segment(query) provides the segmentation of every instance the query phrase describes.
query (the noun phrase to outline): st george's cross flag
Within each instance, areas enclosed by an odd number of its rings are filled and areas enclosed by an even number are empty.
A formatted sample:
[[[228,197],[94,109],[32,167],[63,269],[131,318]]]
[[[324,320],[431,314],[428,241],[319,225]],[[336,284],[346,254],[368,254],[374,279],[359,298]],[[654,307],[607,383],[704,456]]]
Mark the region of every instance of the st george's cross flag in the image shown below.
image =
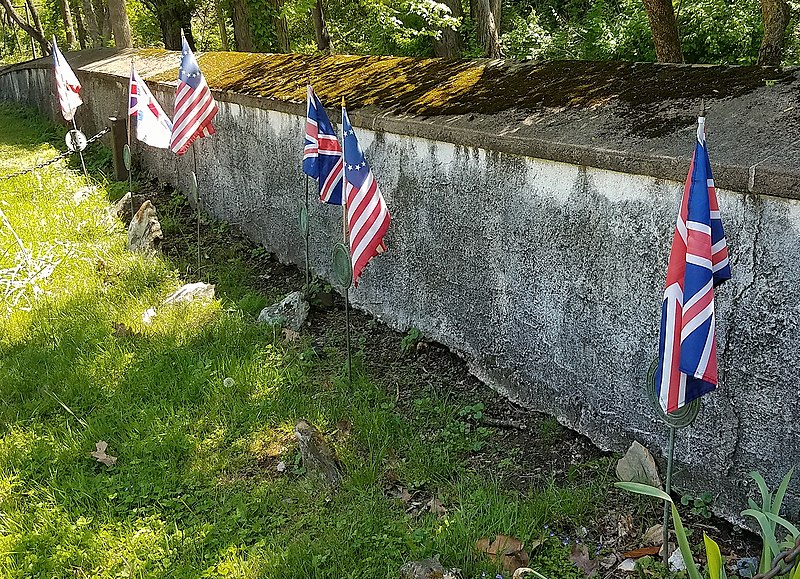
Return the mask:
[[[169,148],[172,129],[172,123],[148,88],[146,84],[136,71],[132,62],[129,86],[129,115],[136,115],[136,133],[137,139],[151,146],[159,148]]]
[[[332,125],[319,99],[309,84],[307,90],[307,112],[303,164],[303,172],[318,181],[320,201],[335,205],[342,205],[342,185],[343,171],[342,150]]]
[[[373,174],[365,159],[348,117],[346,109],[342,107],[343,152],[344,162],[344,186],[347,214],[351,261],[353,269],[353,283],[357,286],[358,279],[369,260],[386,250],[383,238],[390,224],[390,214]]]
[[[60,109],[65,120],[72,121],[76,110],[83,102],[80,96],[80,92],[82,87],[75,74],[70,67],[57,45],[55,35],[53,41],[52,53],[54,62],[54,71],[55,85],[59,102]]]
[[[211,121],[218,112],[218,107],[212,96],[211,92],[185,37],[182,31],[182,59],[180,65],[170,146],[171,150],[179,155],[183,155],[197,138],[208,136],[216,133]]]
[[[728,252],[706,145],[704,117],[700,117],[694,154],[685,185],[668,265],[666,287],[662,308],[656,388],[661,406],[667,412],[673,412],[706,393],[715,389],[717,384],[717,362],[715,333],[714,288],[731,277]]]

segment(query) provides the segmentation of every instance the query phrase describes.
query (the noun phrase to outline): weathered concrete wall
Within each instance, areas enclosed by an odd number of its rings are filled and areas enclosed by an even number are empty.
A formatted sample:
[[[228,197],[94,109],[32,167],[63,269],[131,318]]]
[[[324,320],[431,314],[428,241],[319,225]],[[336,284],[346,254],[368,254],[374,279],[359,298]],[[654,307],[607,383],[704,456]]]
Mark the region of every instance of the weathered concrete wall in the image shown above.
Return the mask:
[[[682,184],[673,180],[534,158],[371,129],[361,125],[359,137],[394,218],[386,240],[390,251],[371,262],[352,298],[354,304],[401,330],[412,327],[464,354],[476,375],[525,406],[550,413],[604,448],[622,450],[634,438],[656,451],[666,448],[666,430],[656,419],[643,391],[647,369],[655,354],[664,276]],[[786,197],[746,194],[721,188],[719,198],[731,253],[733,280],[718,289],[717,302],[721,387],[703,399],[700,418],[678,436],[676,487],[692,492],[712,489],[718,492],[717,507],[732,518],[745,506],[745,496],[752,488],[746,473],[757,468],[775,485],[786,471],[800,462],[800,315],[800,212],[799,191],[786,191]],[[185,189],[196,154],[201,191],[211,213],[238,225],[285,261],[302,263],[302,241],[295,223],[304,185],[300,168],[303,118],[295,106],[220,93],[216,136],[200,140],[182,160],[166,152],[137,146],[135,154],[154,175]],[[90,132],[125,107],[126,78],[79,71],[87,97],[78,119]],[[17,70],[0,76],[0,96],[33,104],[54,115],[48,75],[45,70]],[[330,279],[330,251],[340,232],[339,208],[312,205],[312,269]],[[795,480],[786,503],[795,519],[800,505],[800,481]],[[153,91],[169,111],[173,97],[169,87],[161,84]],[[688,155],[692,145],[690,131],[683,136]]]

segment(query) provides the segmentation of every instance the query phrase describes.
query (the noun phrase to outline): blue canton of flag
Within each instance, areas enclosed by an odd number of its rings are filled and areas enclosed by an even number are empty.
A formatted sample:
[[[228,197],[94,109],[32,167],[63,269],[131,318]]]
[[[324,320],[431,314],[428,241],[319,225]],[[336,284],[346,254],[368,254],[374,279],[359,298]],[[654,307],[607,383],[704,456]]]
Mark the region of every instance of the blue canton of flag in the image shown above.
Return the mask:
[[[320,200],[333,205],[342,205],[342,183],[343,173],[342,150],[336,134],[323,106],[310,85],[308,85],[307,94],[307,112],[303,164],[303,172],[318,181]]]

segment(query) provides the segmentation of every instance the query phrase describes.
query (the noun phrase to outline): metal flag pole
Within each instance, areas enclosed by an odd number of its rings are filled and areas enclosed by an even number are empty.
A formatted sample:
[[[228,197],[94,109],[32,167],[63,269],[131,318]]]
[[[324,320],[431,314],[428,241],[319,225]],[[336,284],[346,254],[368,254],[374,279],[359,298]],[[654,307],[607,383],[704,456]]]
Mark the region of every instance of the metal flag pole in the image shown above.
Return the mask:
[[[127,114],[127,142],[126,147],[123,152],[123,160],[128,172],[128,191],[130,194],[130,199],[131,217],[133,220],[134,214],[134,206],[132,190],[132,160],[131,137],[131,122],[130,99],[130,80],[129,83],[129,102]],[[131,62],[131,78],[133,78],[134,64],[134,60],[132,57]],[[138,97],[137,99],[137,107],[138,105]]]
[[[349,289],[352,282],[352,277],[353,271],[348,239],[347,186],[345,164],[345,149],[346,135],[342,135],[342,143],[343,177],[342,187],[343,233],[343,245],[346,251],[347,256],[348,272],[349,273],[344,295],[345,299],[346,342],[347,358],[348,384],[352,384],[352,369],[351,346],[350,331],[349,308]],[[344,95],[341,100],[342,111],[343,115],[342,120],[342,129],[344,125],[345,101]]]
[[[309,291],[310,279],[309,237],[309,222],[308,218],[309,210],[309,176],[305,174],[305,195],[304,206],[301,212],[301,217],[300,221],[301,231],[304,237],[305,265],[305,287],[307,293]]]
[[[88,183],[89,179],[88,172],[85,163],[84,158],[82,152],[82,148],[78,147],[77,144],[76,139],[73,139],[73,142],[77,151],[79,154],[84,175]],[[76,132],[79,132],[74,117],[74,111],[72,121],[73,127]]]
[[[197,274],[199,280],[201,273],[201,197],[199,193],[199,185],[197,175],[197,159],[195,147],[192,147],[192,151],[194,167],[194,171],[192,171],[190,187],[190,195],[194,200],[196,205],[197,217]]]

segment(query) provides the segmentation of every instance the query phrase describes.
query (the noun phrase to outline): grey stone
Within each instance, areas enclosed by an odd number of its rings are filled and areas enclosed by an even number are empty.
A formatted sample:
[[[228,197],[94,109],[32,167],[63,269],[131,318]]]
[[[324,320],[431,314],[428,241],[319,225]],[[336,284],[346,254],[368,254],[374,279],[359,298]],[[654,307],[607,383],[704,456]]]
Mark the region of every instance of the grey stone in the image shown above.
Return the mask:
[[[127,212],[131,211],[131,202],[132,192],[126,192],[126,194],[115,203],[111,206],[110,213],[118,218]]]
[[[310,306],[303,296],[301,292],[295,291],[279,302],[263,309],[258,316],[258,322],[290,328],[295,331],[299,331],[303,324],[306,320],[310,310]]]
[[[194,282],[196,283],[185,284],[165,299],[163,304],[171,304],[184,303],[196,300],[210,300],[215,298],[215,286],[201,282]]]
[[[303,463],[308,475],[318,479],[333,487],[339,486],[341,479],[341,474],[338,461],[333,450],[316,427],[304,420],[300,420],[296,425],[295,434],[300,450]]]
[[[461,574],[459,569],[447,568],[443,567],[437,558],[429,558],[418,561],[410,561],[403,565],[400,570],[400,579],[461,579]]]
[[[131,221],[128,231],[128,250],[136,252],[152,252],[159,248],[163,235],[155,208],[150,200],[146,200],[140,207]]]
[[[618,460],[616,467],[616,474],[621,481],[630,482],[636,482],[649,485],[657,488],[661,488],[661,481],[656,463],[651,453],[638,442],[634,441],[624,456]]]
[[[790,146],[800,133],[797,99],[800,69],[784,70],[781,83],[764,86],[774,69],[613,63],[624,82],[597,85],[608,98],[553,108],[535,100],[550,89],[546,74],[517,74],[532,102],[507,108],[479,96],[493,83],[488,76],[452,98],[472,114],[413,115],[408,106],[359,108],[350,117],[393,218],[386,240],[388,251],[370,262],[349,302],[403,332],[413,327],[464,357],[475,375],[519,405],[555,416],[561,424],[586,435],[602,449],[624,453],[634,438],[663,458],[669,433],[655,415],[643,391],[648,367],[656,355],[665,273],[681,189],[692,154],[698,94],[706,95],[711,160],[731,257],[733,279],[715,289],[720,384],[718,390],[703,397],[700,415],[692,426],[678,431],[673,488],[696,496],[707,490],[716,495],[715,511],[738,523],[752,485],[746,475],[758,468],[773,489],[800,455],[800,399],[796,394],[800,373],[800,253],[786,249],[800,246],[800,148]],[[299,170],[304,119],[302,94],[293,102],[225,91],[218,94],[217,134],[194,143],[208,213],[241,226],[244,232],[286,263],[304,264],[304,245],[297,224],[297,203],[303,197]],[[125,94],[132,55],[147,78],[174,68],[176,54],[100,49],[68,56],[92,98],[76,114],[88,136],[105,126]],[[56,120],[61,115],[51,94],[50,61],[41,59],[4,68],[0,74],[0,98],[30,104]],[[310,268],[322,279],[331,282],[330,248],[341,239],[341,213],[326,205],[311,203]],[[133,143],[135,157],[150,174],[187,192],[194,158]],[[594,84],[609,63],[495,64],[491,76],[572,67],[565,83]],[[651,94],[652,77],[680,75],[697,91],[690,97]],[[793,520],[800,507],[800,477],[794,477],[783,504]],[[425,81],[421,66],[416,98],[447,87],[450,77]],[[150,86],[157,99],[170,103],[175,86],[154,81]],[[253,55],[266,70],[284,57]],[[758,166],[751,189],[748,168],[774,154]],[[373,80],[364,77],[364,90],[374,90]],[[725,84],[725,74],[743,81]]]
[[[670,571],[681,571],[686,570],[686,564],[680,549],[676,549],[668,559],[669,567]]]

